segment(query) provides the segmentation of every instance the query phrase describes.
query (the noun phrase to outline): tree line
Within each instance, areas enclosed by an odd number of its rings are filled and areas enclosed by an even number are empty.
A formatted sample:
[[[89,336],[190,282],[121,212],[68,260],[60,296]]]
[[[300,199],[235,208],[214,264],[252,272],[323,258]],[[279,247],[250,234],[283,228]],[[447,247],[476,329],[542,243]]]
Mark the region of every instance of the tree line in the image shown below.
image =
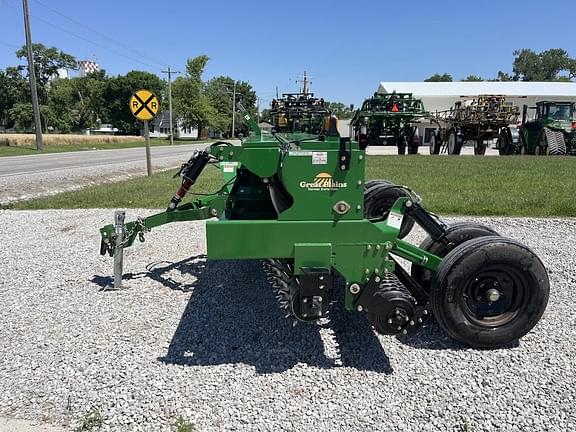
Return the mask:
[[[460,81],[573,81],[576,77],[576,59],[570,57],[564,49],[556,48],[543,51],[538,53],[530,49],[524,49],[513,51],[514,59],[511,74],[499,70],[495,78],[485,79],[476,75],[470,75]],[[437,73],[424,80],[427,82],[450,82],[454,81],[452,75],[447,73],[441,74]]]
[[[139,135],[141,125],[128,110],[128,101],[132,93],[139,89],[146,88],[157,94],[163,106],[167,110],[167,82],[151,72],[133,70],[124,75],[110,76],[103,70],[80,77],[58,78],[58,71],[62,69],[77,69],[78,63],[74,56],[52,47],[37,44],[32,44],[43,132],[76,132],[109,123],[118,129],[118,133],[128,135]],[[204,82],[202,75],[209,58],[203,55],[188,60],[185,73],[173,82],[173,102],[175,117],[180,119],[182,126],[203,130],[207,129],[227,135],[231,134],[232,104],[232,90],[236,81],[236,98],[250,113],[255,114],[256,94],[248,82],[237,81],[227,76],[219,76]],[[28,131],[33,129],[33,115],[27,66],[17,65],[0,70],[0,126],[7,130]],[[236,134],[246,128],[242,115],[237,113]],[[26,58],[26,51],[24,46],[15,53],[20,60]]]

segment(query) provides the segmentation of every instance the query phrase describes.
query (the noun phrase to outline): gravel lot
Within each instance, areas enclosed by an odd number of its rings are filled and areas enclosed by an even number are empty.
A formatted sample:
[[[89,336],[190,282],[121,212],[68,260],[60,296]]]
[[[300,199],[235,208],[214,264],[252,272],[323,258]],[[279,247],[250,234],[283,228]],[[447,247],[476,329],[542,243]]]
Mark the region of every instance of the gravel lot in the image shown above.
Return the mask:
[[[538,253],[551,273],[551,300],[541,323],[515,347],[501,350],[472,350],[452,341],[433,323],[411,338],[376,336],[361,315],[334,311],[331,324],[321,328],[312,324],[293,327],[280,311],[258,262],[205,262],[204,223],[190,223],[160,227],[149,234],[147,242],[125,251],[126,290],[101,291],[112,271],[112,259],[98,255],[98,227],[112,220],[111,210],[76,210],[72,211],[0,211],[0,305],[0,416],[36,420],[72,428],[93,407],[104,416],[103,430],[169,430],[179,415],[194,425],[197,431],[252,430],[526,431],[564,431],[576,429],[576,325],[574,300],[576,296],[576,220],[512,219],[478,219],[503,233],[526,243]],[[129,218],[148,212],[128,211]],[[421,240],[421,231],[412,237]]]

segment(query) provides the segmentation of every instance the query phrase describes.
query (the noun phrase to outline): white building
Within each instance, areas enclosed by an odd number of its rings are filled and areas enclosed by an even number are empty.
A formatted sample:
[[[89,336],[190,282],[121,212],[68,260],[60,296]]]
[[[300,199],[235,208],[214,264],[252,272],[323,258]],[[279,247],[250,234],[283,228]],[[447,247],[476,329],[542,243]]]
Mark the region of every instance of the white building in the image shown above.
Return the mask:
[[[163,111],[154,118],[150,123],[150,137],[157,138],[168,138],[170,133],[169,111]],[[198,130],[190,127],[184,127],[181,121],[174,116],[173,119],[173,129],[175,138],[185,138],[196,139],[198,135]]]
[[[377,92],[383,94],[395,92],[400,93],[411,93],[416,97],[422,99],[425,109],[431,113],[448,110],[458,101],[483,95],[501,95],[506,96],[509,103],[519,107],[520,114],[524,105],[533,106],[540,101],[576,101],[576,82],[526,82],[520,81],[498,82],[483,81],[481,82],[380,82]],[[424,138],[424,142],[428,142],[428,137],[434,126],[427,122],[422,122],[419,126],[419,135]],[[528,110],[528,114],[533,114],[535,110]]]

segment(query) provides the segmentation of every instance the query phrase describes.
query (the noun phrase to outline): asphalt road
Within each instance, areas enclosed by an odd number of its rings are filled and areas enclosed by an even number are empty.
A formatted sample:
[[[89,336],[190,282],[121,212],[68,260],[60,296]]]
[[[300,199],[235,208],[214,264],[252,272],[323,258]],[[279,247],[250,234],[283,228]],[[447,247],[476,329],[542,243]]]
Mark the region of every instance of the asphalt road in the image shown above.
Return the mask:
[[[50,195],[87,186],[121,180],[146,175],[145,147],[113,150],[101,150],[6,157],[0,158],[0,204],[5,204],[16,201]],[[207,143],[152,147],[151,152],[152,166],[154,171],[178,166],[189,158],[196,149],[206,148]]]
[[[0,158],[0,178],[22,175],[27,175],[86,167],[104,166],[113,173],[116,165],[130,163],[140,163],[145,169],[145,147],[133,148],[110,150],[100,150],[29,155],[25,156],[13,156]],[[182,160],[187,159],[195,149],[207,147],[207,143],[195,144],[151,147],[153,165],[163,165],[165,161]]]

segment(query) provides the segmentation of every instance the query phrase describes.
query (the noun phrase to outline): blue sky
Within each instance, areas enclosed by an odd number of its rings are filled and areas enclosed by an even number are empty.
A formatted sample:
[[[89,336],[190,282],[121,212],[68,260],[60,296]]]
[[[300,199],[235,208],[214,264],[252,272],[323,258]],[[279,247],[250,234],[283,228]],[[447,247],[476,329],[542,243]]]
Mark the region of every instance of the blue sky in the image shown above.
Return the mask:
[[[277,85],[281,92],[298,90],[295,81],[306,69],[312,78],[312,91],[326,99],[358,104],[375,91],[380,81],[420,81],[437,72],[448,72],[458,80],[472,73],[489,78],[495,76],[498,70],[511,71],[514,49],[531,48],[538,51],[550,48],[563,48],[576,57],[576,1],[560,0],[548,3],[535,0],[513,1],[364,1],[291,1],[287,2],[255,1],[164,1],[100,0],[91,2],[74,0],[30,0],[33,40],[68,52],[80,59],[94,58],[111,74],[122,74],[135,69],[158,73],[163,65],[171,65],[173,69],[183,71],[186,58],[205,53],[211,58],[204,78],[223,75],[250,82],[267,105]],[[21,0],[0,0],[0,68],[18,63],[13,51],[24,42]],[[45,5],[84,25],[79,25],[48,9]]]

